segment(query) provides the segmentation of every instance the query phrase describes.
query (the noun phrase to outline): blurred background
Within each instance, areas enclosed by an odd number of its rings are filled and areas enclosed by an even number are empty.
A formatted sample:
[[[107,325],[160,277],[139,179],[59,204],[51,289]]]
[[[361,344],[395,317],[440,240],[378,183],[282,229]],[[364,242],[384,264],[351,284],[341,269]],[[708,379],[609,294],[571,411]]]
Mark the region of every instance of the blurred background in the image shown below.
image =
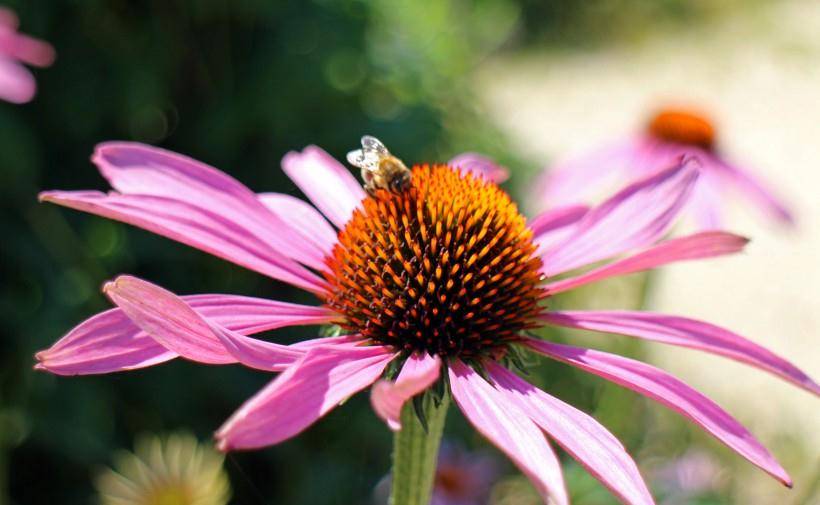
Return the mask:
[[[620,280],[561,299],[564,307],[648,308],[710,320],[765,344],[816,377],[820,375],[820,291],[820,211],[817,139],[820,132],[820,4],[814,1],[557,0],[241,1],[20,0],[2,3],[18,12],[22,31],[50,41],[59,53],[54,67],[36,71],[40,93],[23,107],[0,102],[0,272],[0,504],[98,504],[94,483],[139,436],[185,430],[207,444],[214,429],[271,377],[239,367],[206,367],[178,360],[142,371],[105,376],[62,378],[32,371],[34,352],[50,345],[75,324],[108,306],[98,287],[121,272],[138,275],[178,293],[224,292],[312,303],[304,294],[205,254],[127,226],[36,202],[36,192],[46,189],[107,189],[88,159],[95,143],[111,139],[137,140],[179,151],[227,171],[255,190],[299,193],[278,167],[281,156],[315,142],[340,159],[365,132],[377,136],[406,162],[445,160],[462,151],[481,151],[505,163],[514,175],[506,188],[522,200],[536,173],[550,161],[641,129],[650,110],[669,101],[705,107],[717,120],[723,149],[767,176],[797,210],[798,228],[780,231],[747,209],[732,209],[731,229],[754,238],[750,251],[738,257],[674,266],[654,275]],[[816,399],[765,374],[701,354],[604,335],[570,333],[548,335],[647,359],[669,370],[717,400],[758,435],[792,474],[796,488],[788,491],[673,413],[614,386],[558,364],[533,362],[532,381],[600,419],[633,453],[661,504],[820,504],[820,406]],[[391,436],[360,395],[294,440],[269,449],[230,456],[224,461],[235,504],[371,504],[383,499],[377,488],[389,470]],[[493,461],[471,503],[518,504],[538,503],[529,485],[500,454],[487,446],[453,408],[446,429],[448,444]],[[567,482],[576,504],[615,504],[615,499],[567,457]],[[301,329],[278,331],[270,337],[286,343],[306,334]]]

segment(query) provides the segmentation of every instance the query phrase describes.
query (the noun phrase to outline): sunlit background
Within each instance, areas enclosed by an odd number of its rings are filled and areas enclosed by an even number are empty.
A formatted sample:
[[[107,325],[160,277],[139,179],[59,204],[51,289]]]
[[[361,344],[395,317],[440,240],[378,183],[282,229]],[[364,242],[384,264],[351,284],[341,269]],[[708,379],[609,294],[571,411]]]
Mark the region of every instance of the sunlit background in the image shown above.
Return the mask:
[[[767,178],[794,205],[799,223],[794,230],[781,230],[747,208],[731,208],[729,228],[754,239],[742,256],[678,265],[569,296],[560,303],[574,308],[639,306],[706,320],[734,329],[786,357],[815,377],[820,376],[820,267],[820,5],[815,1],[685,1],[595,0],[586,2],[517,0],[449,1],[200,1],[24,0],[4,3],[17,11],[23,30],[53,43],[59,56],[53,68],[35,71],[40,87],[36,100],[24,106],[0,103],[0,202],[2,230],[0,301],[0,504],[98,504],[97,481],[138,438],[185,429],[207,445],[211,432],[270,377],[239,367],[205,367],[180,360],[138,372],[68,379],[32,372],[33,353],[51,344],[74,324],[108,306],[98,287],[118,273],[136,274],[178,293],[225,292],[312,303],[307,295],[184,246],[106,220],[36,203],[36,192],[45,189],[106,189],[88,158],[96,142],[112,139],[138,140],[179,151],[223,169],[256,190],[299,193],[278,168],[284,153],[315,142],[339,158],[366,132],[377,136],[407,162],[445,160],[464,150],[485,152],[508,165],[513,177],[505,187],[523,202],[537,172],[554,160],[639,131],[654,108],[669,103],[695,104],[716,118],[722,150]],[[574,334],[550,335],[648,359],[710,395],[751,429],[792,474],[796,488],[787,490],[675,414],[619,388],[559,364],[542,363],[529,379],[596,417],[613,431],[635,456],[660,504],[820,504],[820,401],[764,373],[699,353],[611,336]],[[235,504],[384,504],[379,487],[389,470],[391,437],[362,394],[294,440],[269,449],[229,456],[224,462]],[[495,459],[483,485],[471,483],[474,502],[510,505],[538,503],[528,483],[451,408],[445,436],[467,458]],[[569,458],[564,458],[571,497],[581,505],[613,504],[617,501]],[[278,330],[271,338],[288,342],[316,328]]]

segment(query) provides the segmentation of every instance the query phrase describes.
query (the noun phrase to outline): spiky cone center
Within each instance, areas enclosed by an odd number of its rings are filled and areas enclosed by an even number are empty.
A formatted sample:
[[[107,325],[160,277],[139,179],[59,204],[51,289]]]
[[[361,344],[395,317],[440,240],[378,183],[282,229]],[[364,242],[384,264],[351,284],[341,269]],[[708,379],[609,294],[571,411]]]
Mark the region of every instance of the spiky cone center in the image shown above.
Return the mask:
[[[507,194],[494,184],[444,165],[413,166],[410,187],[400,192],[379,190],[366,198],[339,235],[338,242],[327,262],[329,273],[325,275],[333,290],[326,303],[344,316],[343,327],[375,343],[407,351],[424,351],[444,357],[476,358],[497,355],[525,329],[532,327],[543,297],[541,263],[525,220]]]
[[[649,124],[648,129],[650,135],[665,141],[700,147],[707,150],[714,149],[716,133],[711,121],[702,115],[687,110],[673,109],[668,109],[661,111],[653,117]]]

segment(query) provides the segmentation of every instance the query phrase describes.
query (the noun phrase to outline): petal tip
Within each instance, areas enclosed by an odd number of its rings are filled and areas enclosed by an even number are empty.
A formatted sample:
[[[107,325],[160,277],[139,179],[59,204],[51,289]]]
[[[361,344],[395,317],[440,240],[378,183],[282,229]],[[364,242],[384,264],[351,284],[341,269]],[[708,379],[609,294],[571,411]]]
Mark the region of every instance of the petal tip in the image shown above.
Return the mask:
[[[110,296],[111,293],[116,290],[117,286],[118,279],[113,279],[115,280],[110,280],[105,282],[101,288],[103,293]]]
[[[49,202],[53,201],[54,195],[54,191],[45,191],[38,193],[37,198],[38,202]]]
[[[105,282],[102,286],[102,292],[105,294],[110,296],[113,293],[120,291],[124,288],[126,284],[133,280],[137,280],[133,276],[127,275],[119,275],[113,279]]]
[[[215,445],[217,450],[224,453],[231,452],[233,449],[224,438],[222,438],[218,431],[214,436],[216,443]]]

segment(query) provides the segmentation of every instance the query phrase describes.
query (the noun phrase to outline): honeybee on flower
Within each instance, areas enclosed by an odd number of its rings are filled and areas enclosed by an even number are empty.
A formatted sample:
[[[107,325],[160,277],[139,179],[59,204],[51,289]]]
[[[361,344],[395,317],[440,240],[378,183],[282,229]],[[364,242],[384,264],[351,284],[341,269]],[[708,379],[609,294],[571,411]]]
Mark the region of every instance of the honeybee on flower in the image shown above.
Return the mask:
[[[364,182],[365,190],[372,195],[379,189],[394,191],[402,191],[410,185],[411,172],[401,160],[390,154],[382,142],[372,136],[366,135],[361,138],[362,148],[348,153],[346,158],[350,164],[361,169],[361,175]]]

